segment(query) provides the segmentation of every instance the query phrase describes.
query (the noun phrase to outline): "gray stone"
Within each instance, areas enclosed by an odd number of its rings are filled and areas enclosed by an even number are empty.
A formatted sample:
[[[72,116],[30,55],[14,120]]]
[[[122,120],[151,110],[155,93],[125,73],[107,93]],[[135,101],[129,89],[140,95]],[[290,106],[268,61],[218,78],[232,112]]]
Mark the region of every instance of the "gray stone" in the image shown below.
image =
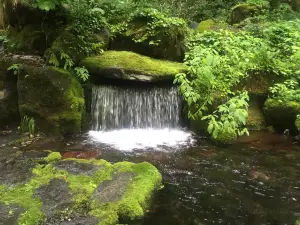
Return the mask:
[[[35,193],[35,196],[41,199],[42,203],[43,203],[42,210],[45,214],[47,218],[50,218],[54,220],[56,217],[60,217],[60,214],[64,211],[72,206],[74,202],[73,203],[72,195],[67,184],[65,180],[55,178],[50,181],[49,184],[43,186],[37,189]]]
[[[100,169],[101,167],[86,163],[81,163],[77,161],[71,160],[67,160],[63,161],[57,161],[59,162],[55,163],[55,167],[58,169],[66,170],[69,173],[75,175],[79,175],[77,174],[84,175],[93,175],[96,171]]]
[[[30,160],[26,160],[12,159],[11,161],[1,162],[0,167],[0,172],[1,170],[0,177],[0,185],[6,184],[7,185],[13,185],[17,184],[26,183],[32,176],[32,169],[35,167],[36,163]]]
[[[60,225],[98,225],[99,223],[99,219],[96,218],[91,216],[88,216],[84,217],[76,218],[76,217],[71,219],[70,221],[64,221],[59,224]]]
[[[111,202],[115,202],[120,200],[125,192],[127,188],[128,183],[133,179],[135,175],[132,173],[118,173],[113,176],[112,180],[107,180],[103,182],[97,187],[92,196],[92,199],[94,199],[101,203]]]
[[[20,206],[14,205],[10,205],[0,204],[0,225],[18,225],[18,221],[19,217],[24,211]]]

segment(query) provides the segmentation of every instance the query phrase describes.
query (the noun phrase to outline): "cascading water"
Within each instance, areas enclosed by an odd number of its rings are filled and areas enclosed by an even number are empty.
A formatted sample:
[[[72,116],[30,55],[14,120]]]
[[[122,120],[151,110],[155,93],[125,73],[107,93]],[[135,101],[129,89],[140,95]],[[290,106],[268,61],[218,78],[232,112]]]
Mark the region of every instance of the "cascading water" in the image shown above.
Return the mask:
[[[181,109],[182,101],[180,96],[176,87],[163,88],[161,87],[141,89],[131,88],[119,88],[108,86],[95,86],[92,91],[92,112],[93,130],[101,130],[127,128],[131,129],[134,128],[173,128],[180,127],[181,118]]]
[[[94,86],[92,90],[92,105],[91,109],[93,126],[89,134],[92,140],[104,144],[115,147],[120,150],[130,151],[134,149],[155,148],[156,150],[160,146],[169,146],[173,147],[193,142],[192,135],[188,132],[181,130],[181,126],[182,120],[181,116],[182,106],[182,100],[177,87],[169,87],[125,88],[109,86]]]

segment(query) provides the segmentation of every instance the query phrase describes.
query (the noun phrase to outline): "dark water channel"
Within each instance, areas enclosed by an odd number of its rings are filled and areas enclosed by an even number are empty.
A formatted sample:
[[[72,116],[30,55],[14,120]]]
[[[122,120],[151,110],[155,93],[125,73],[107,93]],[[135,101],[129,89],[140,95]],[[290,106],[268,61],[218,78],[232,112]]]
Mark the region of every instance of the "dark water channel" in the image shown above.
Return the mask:
[[[209,142],[200,139],[195,146],[176,150],[167,148],[164,152],[151,150],[147,151],[121,152],[104,146],[91,144],[84,144],[84,137],[68,140],[67,148],[70,154],[75,151],[84,149],[91,154],[97,153],[98,157],[113,162],[125,160],[136,162],[148,161],[157,166],[163,175],[164,181],[164,187],[154,200],[154,206],[143,221],[142,225],[203,225],[218,224],[259,225],[264,224],[273,225],[294,224],[300,216],[300,148],[285,137],[268,133],[257,132],[246,138],[242,138],[233,146],[224,148],[212,146]]]
[[[143,221],[138,221],[143,225],[209,225],[213,224],[260,225],[279,225],[288,224],[295,225],[296,221],[300,216],[300,146],[292,143],[292,139],[269,133],[256,132],[247,138],[240,139],[238,143],[226,148],[212,146],[208,141],[200,138],[195,146],[178,149],[171,149],[165,148],[165,151],[157,151],[153,149],[128,152],[123,152],[98,144],[87,142],[87,135],[82,135],[68,138],[63,142],[42,141],[33,145],[33,149],[48,149],[61,151],[65,157],[93,157],[105,159],[111,162],[124,161],[140,162],[147,161],[157,166],[163,175],[164,187],[156,196],[152,207]]]

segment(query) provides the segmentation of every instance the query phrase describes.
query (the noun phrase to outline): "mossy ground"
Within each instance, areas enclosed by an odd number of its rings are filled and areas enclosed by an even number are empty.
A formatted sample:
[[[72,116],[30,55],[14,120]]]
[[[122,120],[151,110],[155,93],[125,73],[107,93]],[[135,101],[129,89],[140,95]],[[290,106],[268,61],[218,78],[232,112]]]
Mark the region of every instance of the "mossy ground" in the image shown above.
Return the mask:
[[[24,208],[25,212],[19,217],[18,225],[33,225],[40,224],[45,218],[45,214],[41,209],[43,200],[36,197],[35,193],[38,188],[49,183],[53,178],[63,179],[67,182],[74,198],[75,203],[72,209],[68,209],[68,214],[77,213],[87,213],[99,219],[99,225],[113,225],[118,223],[120,218],[136,219],[144,216],[146,210],[149,206],[149,201],[152,196],[154,191],[160,187],[162,178],[160,174],[155,167],[148,163],[144,163],[136,164],[128,162],[121,162],[113,165],[104,160],[65,159],[65,161],[75,160],[80,163],[85,164],[91,164],[97,166],[98,170],[92,175],[76,175],[68,173],[66,170],[55,167],[55,163],[61,160],[60,154],[56,152],[50,154],[43,160],[32,170],[33,176],[31,180],[25,184],[19,184],[15,186],[9,187],[5,185],[0,185],[0,201],[8,205],[12,204],[16,204]],[[132,173],[134,176],[127,185],[126,190],[119,201],[102,203],[91,197],[99,184],[106,180],[111,180],[115,174],[122,175],[122,173]]]
[[[102,55],[98,56],[90,57],[82,61],[82,65],[86,67],[92,74],[101,72],[102,70],[113,69],[119,69],[129,73],[135,73],[145,75],[152,76],[158,79],[174,78],[176,74],[186,70],[187,69],[184,64],[163,60],[159,60],[155,59],[135,53],[126,51],[107,51]]]

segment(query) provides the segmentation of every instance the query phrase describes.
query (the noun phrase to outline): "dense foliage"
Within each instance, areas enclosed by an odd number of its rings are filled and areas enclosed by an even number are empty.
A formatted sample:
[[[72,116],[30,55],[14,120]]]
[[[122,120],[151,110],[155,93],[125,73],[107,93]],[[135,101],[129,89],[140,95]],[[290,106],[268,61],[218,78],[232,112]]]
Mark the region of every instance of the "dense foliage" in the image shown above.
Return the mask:
[[[248,90],[240,87],[240,83],[256,75],[263,77],[271,76],[276,83],[265,96],[278,99],[299,101],[300,51],[300,18],[298,12],[300,4],[297,0],[247,0],[243,2],[236,0],[227,1],[223,0],[210,1],[202,0],[168,0],[164,1],[128,0],[121,1],[115,0],[21,0],[22,4],[45,12],[52,12],[59,9],[67,13],[67,18],[59,27],[57,36],[51,47],[45,53],[45,57],[49,64],[69,70],[82,81],[87,82],[89,78],[89,71],[85,68],[80,66],[80,61],[88,56],[100,54],[111,48],[110,44],[119,39],[124,41],[123,45],[128,45],[129,50],[152,57],[180,61],[184,57],[184,61],[188,68],[186,72],[177,74],[174,83],[180,84],[180,90],[187,104],[188,117],[193,120],[205,120],[208,124],[208,131],[214,139],[232,139],[249,132],[245,127],[247,123],[249,100]],[[230,19],[234,13],[237,18],[239,22],[233,23]],[[17,69],[13,65],[10,69],[17,73]],[[175,59],[169,56],[176,55]],[[15,5],[20,1],[14,1]]]

